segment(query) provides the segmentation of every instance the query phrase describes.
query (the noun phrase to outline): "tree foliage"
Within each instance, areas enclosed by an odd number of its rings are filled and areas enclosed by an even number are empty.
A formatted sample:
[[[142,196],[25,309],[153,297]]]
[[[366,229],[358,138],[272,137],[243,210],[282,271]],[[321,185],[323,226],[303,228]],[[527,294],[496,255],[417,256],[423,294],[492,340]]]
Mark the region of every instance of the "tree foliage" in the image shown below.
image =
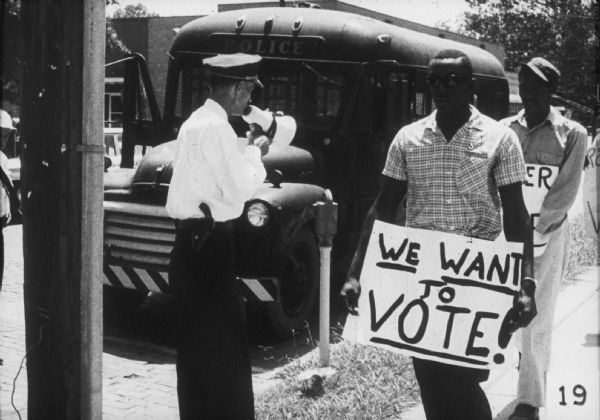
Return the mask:
[[[117,9],[113,14],[112,18],[129,18],[152,17],[156,17],[159,15],[153,12],[149,12],[147,8],[143,4],[139,3],[134,5],[127,5],[123,8]]]
[[[563,74],[558,91],[566,97],[592,108],[595,102],[595,59],[598,52],[598,38],[594,22],[598,17],[598,0],[466,0],[472,8],[466,13],[460,31],[467,35],[502,45],[506,54],[505,69],[517,71],[520,64],[536,56],[542,56],[555,64]]]
[[[2,89],[0,96],[0,107],[7,105],[12,109],[17,109],[20,102],[21,86],[22,53],[21,42],[21,6],[22,0],[2,0],[2,8],[0,11],[0,18],[2,35],[2,44],[0,50],[0,82]],[[109,19],[106,20],[106,48],[113,51],[116,51],[122,54],[128,51],[124,44],[120,41],[116,32],[112,27]],[[105,0],[107,6],[120,4],[118,0]]]
[[[20,20],[21,0],[9,0],[2,3],[2,8],[0,12],[0,20],[2,23],[2,44],[0,50],[0,82],[2,89],[0,96],[0,108],[6,107],[11,112],[19,101],[20,97],[20,70],[22,65],[21,54],[21,41],[19,36],[20,30]]]

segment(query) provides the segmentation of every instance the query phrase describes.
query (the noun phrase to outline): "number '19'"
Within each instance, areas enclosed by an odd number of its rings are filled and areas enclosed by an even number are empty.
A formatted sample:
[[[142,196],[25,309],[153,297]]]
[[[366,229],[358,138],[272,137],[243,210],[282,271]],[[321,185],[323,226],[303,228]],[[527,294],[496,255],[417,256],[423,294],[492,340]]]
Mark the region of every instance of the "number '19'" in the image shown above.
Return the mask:
[[[585,404],[587,395],[585,387],[579,384],[578,384],[573,387],[573,396],[580,400],[573,401],[573,404],[580,406]],[[559,390],[561,394],[561,400],[558,404],[564,406],[568,404],[565,399],[565,386],[560,386]]]

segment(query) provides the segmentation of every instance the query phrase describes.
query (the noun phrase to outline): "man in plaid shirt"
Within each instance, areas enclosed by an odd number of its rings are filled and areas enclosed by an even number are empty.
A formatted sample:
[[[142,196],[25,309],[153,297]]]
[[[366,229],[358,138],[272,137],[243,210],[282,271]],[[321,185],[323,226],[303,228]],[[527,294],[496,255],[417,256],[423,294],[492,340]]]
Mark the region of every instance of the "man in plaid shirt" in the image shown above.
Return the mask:
[[[391,143],[383,173],[380,191],[365,220],[355,255],[341,294],[346,300],[349,310],[355,308],[360,291],[359,277],[372,227],[375,219],[393,224],[397,208],[406,194],[407,200],[406,226],[451,233],[494,241],[503,230],[507,240],[524,243],[524,257],[521,269],[521,290],[515,302],[512,330],[528,325],[536,314],[534,295],[532,229],[528,213],[523,200],[521,185],[526,178],[525,166],[518,138],[510,129],[482,114],[470,104],[475,90],[471,62],[465,54],[456,50],[443,50],[431,60],[427,79],[437,110],[427,117],[402,128]],[[414,368],[420,386],[423,405],[428,420],[479,420],[492,419],[490,406],[479,383],[487,379],[490,371],[454,366],[413,357]]]

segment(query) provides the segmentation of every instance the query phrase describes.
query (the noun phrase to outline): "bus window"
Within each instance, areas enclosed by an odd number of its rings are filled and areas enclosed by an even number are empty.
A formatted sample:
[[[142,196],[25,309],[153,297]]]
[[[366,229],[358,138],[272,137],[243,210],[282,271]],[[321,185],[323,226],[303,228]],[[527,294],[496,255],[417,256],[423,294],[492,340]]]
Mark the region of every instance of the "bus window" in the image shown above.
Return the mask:
[[[313,63],[293,61],[264,60],[259,77],[265,89],[255,89],[252,99],[253,103],[263,109],[268,109],[275,112],[280,111],[295,118],[298,124],[299,129],[328,130],[332,128],[340,117],[348,80],[351,68],[346,65],[327,63]],[[206,79],[201,66],[200,56],[189,56],[182,55],[181,60],[178,94],[175,110],[175,116],[183,121],[197,108],[203,104],[209,91]],[[233,117],[231,121],[239,135],[244,135],[247,128],[239,118]]]
[[[265,87],[262,92],[258,91],[253,99],[256,104],[262,108],[274,111],[281,111],[295,118],[299,126],[305,129],[326,130],[331,129],[339,119],[343,103],[344,87],[348,85],[348,70],[344,65],[318,62],[303,62],[297,61],[285,62],[274,60],[263,66],[266,70],[259,75],[260,79]]]
[[[478,100],[472,104],[477,107],[480,112],[490,117],[495,117],[489,112],[492,111],[493,113],[494,105],[494,97],[493,93],[494,89],[493,81],[483,79],[479,79],[476,81],[475,92],[475,96]]]
[[[280,111],[287,115],[296,115],[297,113],[296,107],[298,102],[298,98],[299,78],[297,74],[284,74],[282,75],[274,75],[269,78],[269,83],[266,84],[263,96],[263,102],[269,103],[269,108],[274,111]]]
[[[502,81],[492,80],[494,79],[477,78],[475,88],[476,94],[478,101],[476,105],[479,111],[492,118],[498,120],[506,116],[507,108],[500,104],[506,103],[506,94],[507,86],[503,86]]]
[[[208,84],[204,75],[200,60],[193,60],[183,64],[181,68],[181,73],[178,82],[177,100],[175,110],[175,116],[180,121],[185,121],[193,111],[202,105],[208,96],[209,88]]]
[[[375,107],[375,90],[376,82],[374,73],[368,70],[367,71],[360,80],[356,98],[356,100],[349,127],[353,132],[368,133],[373,132],[373,111]]]
[[[389,72],[385,79],[386,83],[387,99],[385,127],[385,135],[390,141],[401,127],[409,122],[409,112],[410,108],[409,97],[409,87],[407,74],[395,72]]]
[[[413,120],[417,120],[425,117],[432,111],[432,101],[426,81],[426,73],[423,71],[417,71],[415,75],[414,90],[413,116]]]

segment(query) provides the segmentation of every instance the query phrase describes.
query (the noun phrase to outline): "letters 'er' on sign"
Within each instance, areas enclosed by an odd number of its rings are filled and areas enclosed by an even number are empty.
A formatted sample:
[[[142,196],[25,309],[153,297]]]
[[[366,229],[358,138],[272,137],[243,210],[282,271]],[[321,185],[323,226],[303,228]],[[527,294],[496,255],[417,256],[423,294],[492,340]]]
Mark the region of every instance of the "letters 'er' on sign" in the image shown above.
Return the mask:
[[[598,206],[598,186],[600,186],[600,137],[597,137],[587,152],[587,157],[588,163],[584,170],[583,187],[583,209],[584,215],[585,237],[594,240],[599,240],[600,224],[600,210]]]
[[[503,365],[507,359],[505,355],[509,337],[501,333],[501,327],[519,289],[523,245],[519,243],[498,242],[475,239],[457,235],[403,227],[376,221],[369,242],[361,275],[362,294],[359,300],[359,316],[356,337],[357,342],[381,347],[418,357],[456,365],[480,368],[492,368]]]
[[[540,165],[532,164],[526,164],[527,179],[523,185],[523,195],[525,204],[530,215],[533,227],[535,227],[537,223],[544,199],[559,173],[559,168],[555,166]],[[547,235],[540,235],[534,232],[534,253],[537,257],[543,253],[547,245]]]

